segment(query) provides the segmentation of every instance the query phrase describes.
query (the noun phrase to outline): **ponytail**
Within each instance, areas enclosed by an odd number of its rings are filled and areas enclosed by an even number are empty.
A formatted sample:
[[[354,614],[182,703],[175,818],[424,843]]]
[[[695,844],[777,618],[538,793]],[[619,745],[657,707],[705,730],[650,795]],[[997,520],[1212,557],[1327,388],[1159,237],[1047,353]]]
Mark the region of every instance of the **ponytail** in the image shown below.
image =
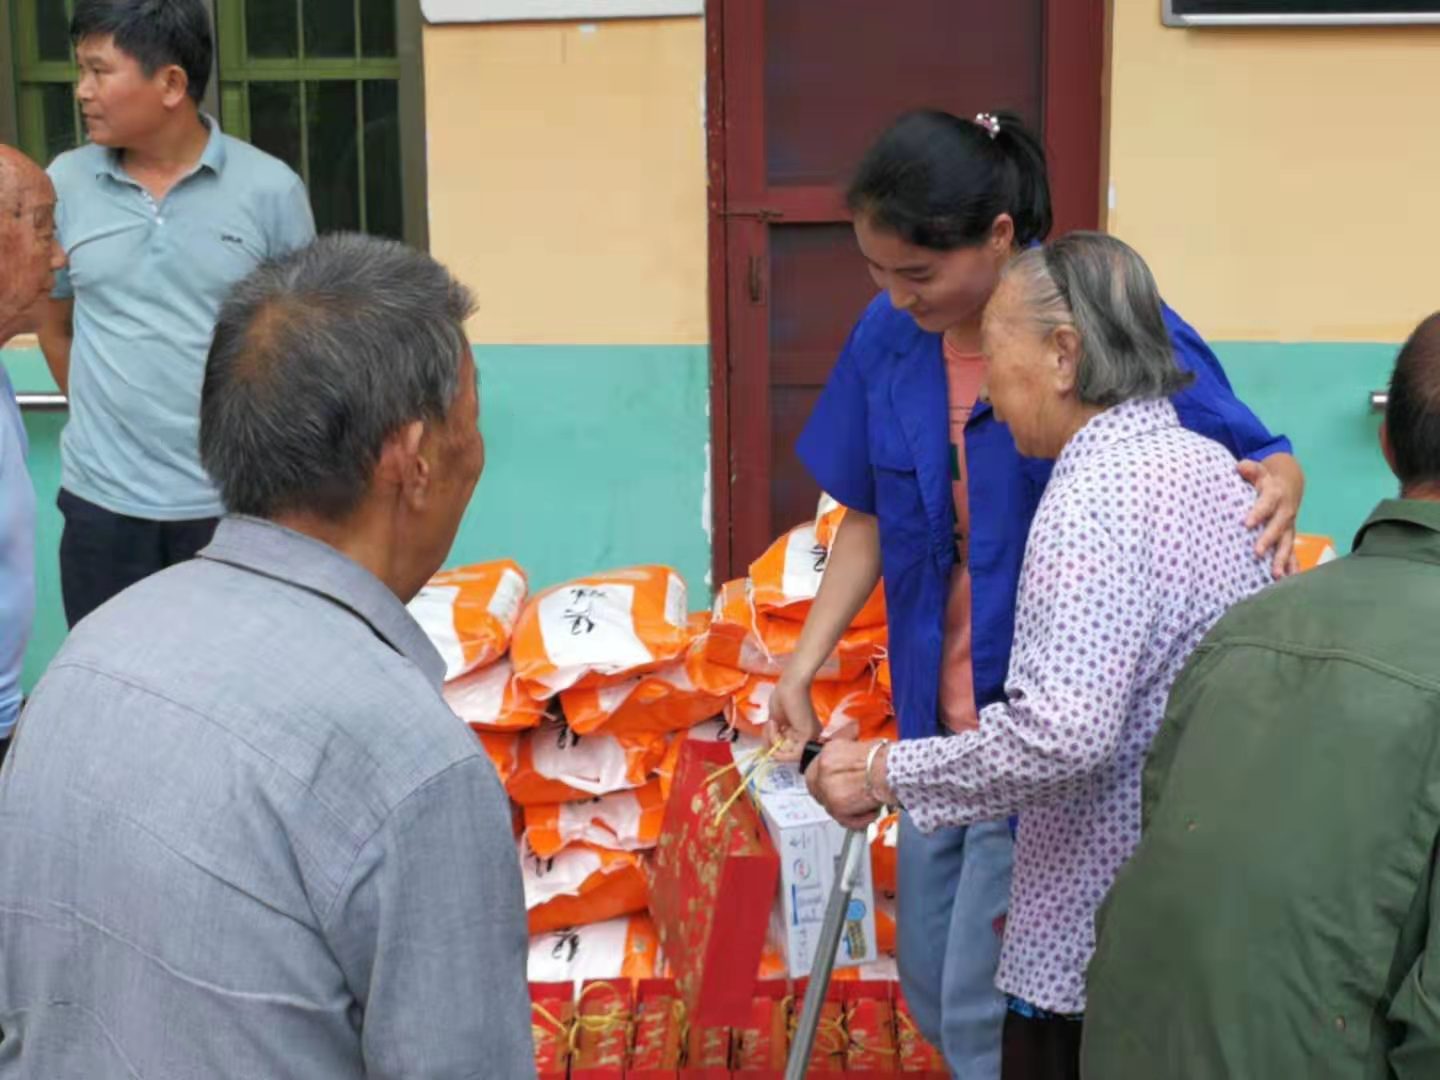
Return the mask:
[[[863,159],[846,194],[851,213],[869,215],[877,225],[893,231],[913,245],[946,251],[983,242],[997,216],[1007,213],[1014,221],[1016,246],[1022,247],[1044,240],[1053,224],[1044,148],[1013,113],[982,114],[972,121],[937,110],[919,110],[902,115],[874,144]]]

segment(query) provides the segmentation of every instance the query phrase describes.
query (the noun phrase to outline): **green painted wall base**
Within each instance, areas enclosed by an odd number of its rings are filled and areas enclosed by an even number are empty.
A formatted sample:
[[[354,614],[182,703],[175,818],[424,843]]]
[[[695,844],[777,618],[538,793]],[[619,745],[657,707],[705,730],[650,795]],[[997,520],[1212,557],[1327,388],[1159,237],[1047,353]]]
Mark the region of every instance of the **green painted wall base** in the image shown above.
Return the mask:
[[[691,591],[691,609],[701,609],[709,598],[708,467],[708,351],[705,347],[499,346],[476,348],[481,377],[482,425],[487,440],[488,464],[448,563],[516,557],[538,588],[589,572],[643,562],[667,563],[683,572]],[[1272,428],[1289,434],[1310,479],[1300,527],[1332,537],[1343,552],[1374,503],[1396,489],[1377,447],[1378,417],[1369,410],[1369,391],[1385,387],[1397,347],[1386,344],[1281,344],[1228,342],[1215,345],[1237,392]],[[54,504],[59,478],[58,440],[65,414],[27,414],[33,476],[40,501],[38,586],[40,610],[24,674],[31,687],[64,638],[57,565],[60,520]],[[18,391],[54,389],[37,351],[8,350],[3,356]]]
[[[481,421],[487,447],[487,465],[447,564],[513,557],[527,570],[536,588],[591,572],[647,561],[674,566],[687,580],[692,611],[708,607],[710,544],[704,513],[708,464],[708,348],[701,346],[506,346],[476,348],[481,384]],[[54,505],[59,483],[59,436],[66,414],[32,412],[25,415],[31,446],[31,471],[39,500],[37,589],[39,610],[24,673],[24,686],[31,689],[65,635],[58,571],[60,516]],[[38,351],[6,350],[2,356],[18,392],[55,389]]]
[[[1331,537],[1342,554],[1350,550],[1354,535],[1378,500],[1397,494],[1398,487],[1378,448],[1380,414],[1370,411],[1370,391],[1386,389],[1399,346],[1392,344],[1352,344],[1316,343],[1292,344],[1224,342],[1212,343],[1238,395],[1273,429],[1289,436],[1307,476],[1307,490],[1300,517],[1301,530]]]

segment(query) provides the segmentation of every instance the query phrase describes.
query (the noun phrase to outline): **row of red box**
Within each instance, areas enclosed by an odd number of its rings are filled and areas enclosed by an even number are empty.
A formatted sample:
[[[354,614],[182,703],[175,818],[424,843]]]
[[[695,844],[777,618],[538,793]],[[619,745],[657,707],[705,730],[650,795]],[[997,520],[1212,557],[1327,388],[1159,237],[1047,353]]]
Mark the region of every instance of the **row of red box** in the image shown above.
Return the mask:
[[[775,1080],[782,1080],[792,1035],[806,988],[806,981],[768,980],[755,983],[747,1022],[730,1027],[689,1026],[675,979],[663,979],[587,981],[576,994],[573,983],[531,983],[532,1021],[540,1080]],[[897,985],[889,980],[862,980],[832,983],[826,997],[806,1075],[820,1080],[859,1076],[903,1080],[942,1080],[949,1075],[939,1054],[918,1033]]]

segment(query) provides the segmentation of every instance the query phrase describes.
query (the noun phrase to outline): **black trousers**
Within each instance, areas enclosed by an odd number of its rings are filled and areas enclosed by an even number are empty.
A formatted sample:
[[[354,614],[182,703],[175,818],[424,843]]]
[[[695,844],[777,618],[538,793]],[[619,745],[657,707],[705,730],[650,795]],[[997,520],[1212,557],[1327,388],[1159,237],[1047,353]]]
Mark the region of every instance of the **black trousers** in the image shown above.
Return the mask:
[[[1031,1018],[1020,1015],[1012,1010],[1005,1015],[1002,1038],[1002,1080],[1079,1080],[1081,1040],[1083,1024],[1079,1020],[1060,1018]]]
[[[84,500],[62,488],[56,501],[64,519],[60,548],[61,585],[67,624],[71,627],[126,588],[167,567],[188,560],[209,543],[219,519],[213,518],[179,521],[156,521],[117,514]]]

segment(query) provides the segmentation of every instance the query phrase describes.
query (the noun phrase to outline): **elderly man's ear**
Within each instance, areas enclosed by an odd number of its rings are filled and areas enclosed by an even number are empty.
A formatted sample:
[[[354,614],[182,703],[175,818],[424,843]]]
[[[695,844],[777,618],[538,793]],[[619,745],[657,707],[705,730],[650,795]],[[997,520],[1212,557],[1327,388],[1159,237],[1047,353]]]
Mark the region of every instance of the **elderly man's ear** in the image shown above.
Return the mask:
[[[1058,391],[1064,395],[1074,391],[1078,382],[1078,365],[1080,360],[1081,346],[1079,335],[1073,326],[1063,325],[1052,331],[1052,344],[1055,351],[1053,357],[1055,384]]]
[[[395,431],[385,442],[375,472],[375,487],[390,488],[414,510],[423,507],[432,477],[432,464],[423,451],[425,440],[425,422],[416,420]]]
[[[1393,447],[1388,429],[1388,423],[1382,419],[1379,428],[1379,444],[1384,458],[1392,473],[1398,475]]]

